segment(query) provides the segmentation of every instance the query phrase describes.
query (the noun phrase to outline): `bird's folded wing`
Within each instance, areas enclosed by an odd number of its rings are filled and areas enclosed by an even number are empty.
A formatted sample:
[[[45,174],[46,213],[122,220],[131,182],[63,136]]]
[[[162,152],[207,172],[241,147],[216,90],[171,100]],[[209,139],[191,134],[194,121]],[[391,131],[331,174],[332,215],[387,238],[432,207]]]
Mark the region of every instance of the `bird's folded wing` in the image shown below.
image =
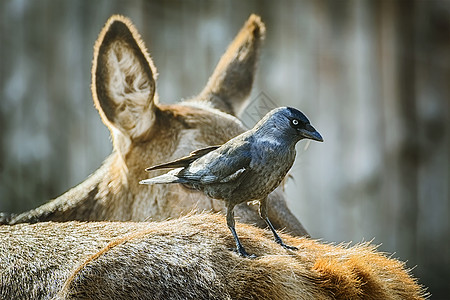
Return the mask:
[[[150,171],[159,169],[168,168],[174,168],[185,167],[195,160],[203,156],[208,153],[217,149],[221,146],[211,146],[193,151],[189,155],[170,162],[158,165],[153,166],[146,169],[146,171]]]
[[[244,176],[249,167],[251,161],[250,148],[249,143],[244,143],[236,147],[232,147],[224,149],[215,155],[208,155],[201,159],[195,161],[187,168],[179,173],[178,176],[185,179],[203,184],[226,183],[237,179]]]

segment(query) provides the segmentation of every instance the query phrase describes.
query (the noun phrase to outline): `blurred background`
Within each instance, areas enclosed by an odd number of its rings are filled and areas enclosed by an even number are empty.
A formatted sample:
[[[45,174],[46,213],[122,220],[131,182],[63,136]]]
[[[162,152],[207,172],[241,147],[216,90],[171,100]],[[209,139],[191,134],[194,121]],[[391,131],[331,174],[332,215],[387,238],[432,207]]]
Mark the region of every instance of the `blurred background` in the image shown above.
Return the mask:
[[[1,0],[0,6],[0,211],[19,212],[33,208],[61,194],[84,179],[99,166],[112,149],[108,132],[94,108],[90,92],[90,73],[93,43],[110,14],[119,13],[130,17],[140,32],[160,73],[157,86],[161,102],[172,103],[200,92],[223,52],[251,13],[259,14],[268,28],[249,108],[243,114],[244,122],[252,127],[255,115],[266,113],[265,106],[291,105],[303,110],[325,139],[324,143],[299,143],[297,160],[287,185],[289,205],[313,237],[332,242],[352,242],[373,241],[379,248],[404,261],[421,283],[428,287],[434,299],[445,299],[450,293],[450,197],[449,193],[450,121],[450,1],[181,1]]]

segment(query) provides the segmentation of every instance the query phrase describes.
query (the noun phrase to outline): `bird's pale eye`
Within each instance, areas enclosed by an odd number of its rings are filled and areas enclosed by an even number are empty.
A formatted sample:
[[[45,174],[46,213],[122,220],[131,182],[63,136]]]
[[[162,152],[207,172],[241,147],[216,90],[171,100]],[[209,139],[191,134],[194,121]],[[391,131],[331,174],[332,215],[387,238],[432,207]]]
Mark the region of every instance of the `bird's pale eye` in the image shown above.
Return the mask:
[[[292,119],[291,121],[291,125],[295,128],[299,126],[299,120],[295,119]]]

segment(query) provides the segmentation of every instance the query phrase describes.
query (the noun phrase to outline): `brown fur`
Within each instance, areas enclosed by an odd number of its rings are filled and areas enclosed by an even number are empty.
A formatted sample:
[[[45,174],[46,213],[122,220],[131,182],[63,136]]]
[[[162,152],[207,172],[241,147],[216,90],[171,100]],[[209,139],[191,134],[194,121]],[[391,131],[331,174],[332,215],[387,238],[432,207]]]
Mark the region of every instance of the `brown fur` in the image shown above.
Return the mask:
[[[244,131],[244,125],[235,117],[245,105],[253,83],[260,45],[265,35],[265,27],[258,16],[251,15],[225,53],[202,92],[191,100],[173,105],[159,104],[156,88],[157,71],[138,32],[127,18],[118,15],[110,17],[95,43],[92,73],[92,93],[95,105],[103,121],[110,131],[113,140],[114,150],[99,169],[84,182],[57,198],[33,210],[21,214],[7,221],[10,225],[24,222],[84,220],[116,220],[125,221],[162,220],[187,214],[194,209],[202,211],[224,212],[224,204],[208,198],[201,193],[188,190],[180,186],[141,186],[137,182],[158,173],[149,174],[144,171],[146,167],[187,155],[190,151],[207,146],[221,144]],[[270,195],[270,217],[277,228],[284,228],[296,235],[307,235],[306,231],[288,208],[281,189]],[[236,208],[236,215],[241,221],[265,227],[253,205],[242,205]],[[3,223],[9,218],[2,217]]]
[[[110,222],[82,222],[23,224],[0,227],[0,298],[48,299],[56,296],[60,299],[381,299],[423,299],[425,293],[405,269],[404,264],[375,251],[375,247],[367,244],[352,246],[324,244],[307,238],[296,238],[282,233],[283,240],[299,248],[298,252],[286,250],[274,242],[270,231],[259,229],[249,225],[237,224],[237,230],[246,248],[259,256],[255,259],[242,258],[229,249],[235,246],[222,215],[215,214],[199,214],[168,221],[152,223]]]

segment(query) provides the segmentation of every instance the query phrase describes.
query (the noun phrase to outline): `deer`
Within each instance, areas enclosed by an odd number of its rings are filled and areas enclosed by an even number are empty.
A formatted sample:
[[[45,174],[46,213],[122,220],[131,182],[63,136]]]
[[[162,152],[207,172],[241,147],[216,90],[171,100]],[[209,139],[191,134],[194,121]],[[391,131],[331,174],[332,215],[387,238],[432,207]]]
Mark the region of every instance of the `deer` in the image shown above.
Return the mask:
[[[226,212],[224,204],[215,202],[201,193],[178,186],[157,186],[149,188],[140,186],[138,182],[148,176],[144,170],[147,166],[179,158],[198,148],[222,144],[246,130],[238,117],[248,101],[255,75],[261,44],[265,37],[265,26],[260,17],[254,14],[249,17],[220,60],[203,90],[196,96],[177,104],[167,105],[159,102],[156,86],[157,70],[138,31],[129,19],[120,15],[111,16],[100,33],[94,47],[91,89],[94,103],[104,124],[108,127],[113,141],[113,153],[105,159],[101,167],[80,184],[58,197],[37,208],[14,216],[0,213],[0,223],[11,224],[51,221],[96,221],[107,220],[124,221],[163,220],[181,216],[192,211]],[[284,193],[280,187],[269,196],[269,216],[276,228],[284,228],[293,235],[301,236],[309,234],[287,206]],[[243,222],[265,227],[265,222],[260,219],[256,205],[249,203],[236,207],[236,216]]]
[[[301,224],[288,209],[282,189],[277,189],[270,195],[269,216],[277,228],[286,228],[279,236],[299,250],[281,248],[261,222],[255,207],[251,204],[236,206],[236,214],[239,218],[236,228],[245,247],[258,257],[251,259],[242,257],[232,250],[234,242],[228,231],[220,202],[213,202],[198,193],[179,186],[156,186],[149,189],[138,185],[140,179],[146,178],[145,167],[183,156],[196,148],[220,144],[246,130],[237,117],[245,104],[253,82],[259,48],[266,29],[258,16],[251,15],[221,59],[203,91],[196,97],[178,104],[166,105],[159,103],[156,91],[156,70],[137,31],[128,19],[122,16],[111,16],[101,32],[94,48],[92,91],[95,105],[103,121],[111,132],[114,150],[99,169],[81,184],[39,208],[16,216],[4,217],[4,225],[0,225],[0,299],[425,299],[428,295],[402,262],[378,251],[369,243],[352,246],[327,244],[310,238]]]
[[[225,217],[218,213],[197,213],[162,222],[79,222],[43,222],[34,224],[0,225],[0,299],[282,299],[425,299],[426,293],[401,262],[377,251],[373,245],[361,244],[350,247],[346,245],[331,245],[308,238],[281,234],[282,238],[299,249],[295,251],[283,249],[274,241],[270,232],[245,223],[237,223],[242,241],[251,252],[259,256],[254,259],[243,258],[229,249],[235,244],[225,225]]]

